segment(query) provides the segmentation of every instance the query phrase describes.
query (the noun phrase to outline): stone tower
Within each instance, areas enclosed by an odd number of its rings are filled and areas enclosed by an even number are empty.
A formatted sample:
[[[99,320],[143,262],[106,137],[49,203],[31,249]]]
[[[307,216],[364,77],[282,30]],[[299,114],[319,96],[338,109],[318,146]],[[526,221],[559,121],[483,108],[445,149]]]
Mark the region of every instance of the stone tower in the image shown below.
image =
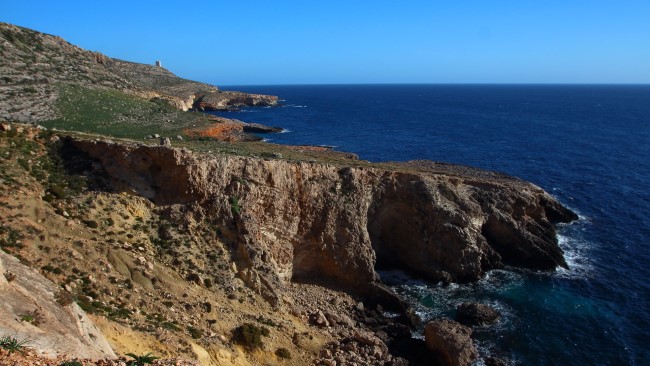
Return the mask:
[[[161,68],[162,66],[162,64],[160,60],[156,60],[155,63],[156,67],[157,67]]]

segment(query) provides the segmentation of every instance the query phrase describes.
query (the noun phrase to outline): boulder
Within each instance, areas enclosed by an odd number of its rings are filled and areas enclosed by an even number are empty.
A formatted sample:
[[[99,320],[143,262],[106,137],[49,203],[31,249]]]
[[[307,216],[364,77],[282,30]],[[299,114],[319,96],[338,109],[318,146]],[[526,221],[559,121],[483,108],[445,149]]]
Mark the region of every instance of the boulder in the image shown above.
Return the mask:
[[[490,306],[484,304],[474,303],[463,303],[458,306],[455,320],[462,324],[470,326],[476,326],[492,324],[498,321],[500,317],[500,313]]]
[[[61,290],[37,271],[22,264],[15,258],[1,251],[0,252],[0,300],[0,336],[8,335],[19,340],[28,340],[27,346],[46,357],[56,357],[62,355],[71,358],[89,358],[93,359],[116,358],[115,354],[105,338],[81,309],[71,299],[61,295]],[[21,320],[23,314],[33,314],[36,321],[27,322]],[[11,282],[6,281],[4,272],[12,272],[15,276]]]
[[[320,310],[318,310],[310,314],[310,323],[319,327],[328,327],[331,325],[330,324],[327,319],[323,312]]]
[[[437,356],[442,364],[446,366],[465,366],[469,365],[479,356],[471,338],[472,329],[449,319],[437,319],[428,323],[425,328],[425,341],[428,349]]]

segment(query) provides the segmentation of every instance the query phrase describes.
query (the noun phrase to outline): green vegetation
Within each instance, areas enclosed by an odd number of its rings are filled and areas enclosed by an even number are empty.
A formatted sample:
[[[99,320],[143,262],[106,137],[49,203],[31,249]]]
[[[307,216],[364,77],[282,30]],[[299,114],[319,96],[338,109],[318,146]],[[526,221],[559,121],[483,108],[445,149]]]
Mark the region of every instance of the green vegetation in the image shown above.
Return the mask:
[[[203,337],[203,332],[199,329],[189,326],[187,329],[193,339],[199,339]]]
[[[120,138],[134,138],[139,140],[148,135],[157,134],[172,136],[182,133],[183,129],[194,126],[205,126],[212,123],[206,115],[196,112],[184,112],[173,107],[164,101],[155,99],[149,100],[114,90],[98,89],[93,89],[75,85],[60,86],[60,96],[56,103],[56,108],[62,117],[42,123],[45,127],[74,131],[102,134]]]
[[[8,336],[4,336],[0,338],[0,348],[9,352],[10,354],[14,352],[24,353],[29,347],[26,345],[31,341],[26,338],[19,341],[16,337]]]
[[[279,358],[286,359],[290,359],[292,358],[291,354],[289,350],[285,348],[278,348],[275,353]]]
[[[71,361],[67,361],[60,364],[59,366],[83,366],[83,364],[79,361],[73,360]]]
[[[235,196],[231,196],[230,198],[231,210],[234,216],[235,215],[239,215],[241,211],[241,207],[239,203],[239,199]]]
[[[36,326],[40,325],[43,319],[42,315],[38,309],[34,310],[25,314],[20,314],[20,319],[22,322],[26,322]]]
[[[127,364],[130,366],[142,366],[147,364],[151,364],[157,359],[159,359],[159,357],[153,356],[151,352],[150,352],[143,355],[138,355],[131,353],[127,353],[126,355],[134,359]]]
[[[265,327],[259,327],[253,324],[249,323],[245,323],[234,330],[233,335],[233,341],[241,345],[250,350],[254,350],[263,346],[263,341],[262,336],[268,336],[270,333],[269,329]]]
[[[16,250],[22,249],[24,246],[21,241],[23,237],[21,233],[14,229],[6,226],[0,225],[0,248],[8,252],[12,252]]]

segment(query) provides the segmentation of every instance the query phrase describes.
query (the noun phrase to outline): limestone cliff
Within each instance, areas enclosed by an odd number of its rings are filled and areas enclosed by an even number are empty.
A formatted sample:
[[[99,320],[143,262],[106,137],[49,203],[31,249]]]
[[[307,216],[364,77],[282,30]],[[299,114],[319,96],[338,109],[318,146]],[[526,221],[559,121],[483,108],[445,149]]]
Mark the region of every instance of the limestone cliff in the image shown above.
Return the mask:
[[[575,215],[537,186],[503,175],[464,167],[422,162],[406,164],[366,164],[351,162],[354,166],[323,163],[222,155],[206,155],[169,147],[120,144],[104,141],[90,141],[68,138],[65,143],[77,155],[84,155],[91,159],[96,170],[110,180],[113,189],[143,196],[160,205],[175,205],[192,214],[207,217],[226,228],[224,234],[231,244],[231,254],[236,264],[239,277],[275,304],[281,296],[283,287],[290,281],[318,282],[345,289],[373,301],[385,301],[387,294],[375,269],[383,266],[407,270],[433,281],[470,281],[478,279],[488,270],[508,265],[546,270],[566,265],[556,239],[554,224],[577,219]]]

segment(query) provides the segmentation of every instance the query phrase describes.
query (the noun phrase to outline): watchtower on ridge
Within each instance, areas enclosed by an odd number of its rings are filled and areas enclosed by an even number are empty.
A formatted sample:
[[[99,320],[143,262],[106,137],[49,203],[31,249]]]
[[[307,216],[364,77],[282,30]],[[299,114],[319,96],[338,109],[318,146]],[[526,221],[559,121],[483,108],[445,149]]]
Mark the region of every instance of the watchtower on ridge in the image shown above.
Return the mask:
[[[162,68],[162,64],[160,60],[156,60],[155,62],[155,66],[159,68]]]

